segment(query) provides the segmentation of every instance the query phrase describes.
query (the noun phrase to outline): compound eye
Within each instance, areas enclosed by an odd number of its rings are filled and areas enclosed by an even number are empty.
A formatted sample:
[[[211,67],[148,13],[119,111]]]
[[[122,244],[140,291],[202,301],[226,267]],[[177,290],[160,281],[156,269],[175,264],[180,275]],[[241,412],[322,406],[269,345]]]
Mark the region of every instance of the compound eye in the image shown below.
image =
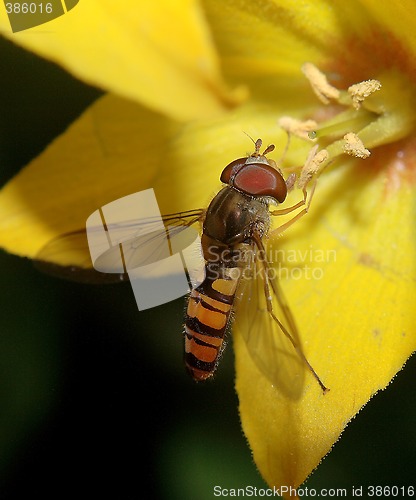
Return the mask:
[[[225,183],[226,184],[230,184],[230,181],[245,164],[248,158],[246,157],[244,158],[240,158],[233,161],[224,168],[220,177],[221,182]]]
[[[287,187],[285,181],[279,172],[269,165],[258,163],[252,163],[244,166],[237,172],[233,181],[233,186],[237,189],[252,196],[265,196],[272,197],[280,203],[284,201],[287,195]]]

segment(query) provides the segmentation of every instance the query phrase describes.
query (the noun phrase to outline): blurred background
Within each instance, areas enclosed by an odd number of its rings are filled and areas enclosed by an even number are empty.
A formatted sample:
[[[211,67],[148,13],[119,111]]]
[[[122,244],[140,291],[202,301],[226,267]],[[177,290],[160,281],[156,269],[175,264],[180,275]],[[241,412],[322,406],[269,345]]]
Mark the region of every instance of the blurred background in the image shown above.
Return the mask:
[[[231,341],[213,383],[195,385],[186,375],[182,362],[182,328],[184,301],[180,300],[139,314],[129,284],[94,286],[70,283],[41,274],[29,261],[0,251],[1,286],[0,293],[0,499],[24,499],[35,493],[44,500],[69,496],[131,500],[143,497],[168,500],[209,499],[214,497],[213,487],[234,488],[248,486],[266,487],[255,466],[240,427],[234,383],[233,353]],[[74,79],[58,67],[34,56],[0,38],[0,181],[2,186],[63,131],[101,92]],[[416,361],[414,357],[386,391],[378,394],[349,425],[332,451],[306,483],[309,488],[348,488],[370,485],[414,485],[416,454],[416,402],[415,389]]]

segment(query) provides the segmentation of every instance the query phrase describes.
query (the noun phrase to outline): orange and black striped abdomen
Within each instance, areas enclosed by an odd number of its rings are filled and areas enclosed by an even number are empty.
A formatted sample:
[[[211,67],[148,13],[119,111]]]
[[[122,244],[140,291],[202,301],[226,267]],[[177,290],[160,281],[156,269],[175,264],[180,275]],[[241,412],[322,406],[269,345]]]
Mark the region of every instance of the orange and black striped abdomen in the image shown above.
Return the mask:
[[[185,320],[185,363],[188,370],[195,380],[204,380],[213,375],[223,348],[224,337],[228,324],[238,282],[238,278],[231,277],[232,269],[209,265],[206,268],[206,277],[202,284],[192,291],[189,298]]]

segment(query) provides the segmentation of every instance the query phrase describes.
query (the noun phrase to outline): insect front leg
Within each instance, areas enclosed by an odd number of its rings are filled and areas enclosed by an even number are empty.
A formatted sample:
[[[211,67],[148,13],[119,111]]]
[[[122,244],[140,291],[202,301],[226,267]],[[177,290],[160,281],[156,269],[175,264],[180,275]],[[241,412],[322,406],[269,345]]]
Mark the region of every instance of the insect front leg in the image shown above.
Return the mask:
[[[302,217],[308,213],[312,199],[313,195],[315,191],[317,181],[315,180],[312,187],[308,202],[307,201],[307,195],[306,187],[303,188],[303,200],[292,206],[285,209],[275,210],[269,213],[274,216],[285,215],[303,206],[305,207],[299,212],[291,219],[269,233],[269,236],[272,237],[282,233],[294,223]]]
[[[326,150],[322,150],[318,152],[318,146],[315,146],[310,152],[304,166],[301,171],[297,185],[303,191],[303,200],[290,207],[271,211],[270,214],[274,216],[285,215],[290,213],[302,207],[305,207],[291,219],[270,233],[270,236],[275,236],[283,232],[294,223],[306,214],[308,213],[315,190],[317,182],[317,175],[325,164],[328,157],[328,154]],[[292,189],[296,181],[295,174],[291,174],[286,181],[289,190]],[[310,183],[312,179],[314,179],[312,185],[308,201],[307,187]]]

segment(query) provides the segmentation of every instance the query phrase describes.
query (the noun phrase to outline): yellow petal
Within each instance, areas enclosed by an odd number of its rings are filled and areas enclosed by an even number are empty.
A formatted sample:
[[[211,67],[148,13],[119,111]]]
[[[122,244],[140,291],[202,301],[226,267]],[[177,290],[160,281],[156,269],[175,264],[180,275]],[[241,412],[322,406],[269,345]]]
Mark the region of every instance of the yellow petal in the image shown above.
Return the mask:
[[[308,2],[279,1],[247,2],[240,0],[227,0],[220,2],[213,0],[205,0],[204,4],[213,33],[223,59],[224,70],[227,74],[255,80],[274,76],[274,85],[280,85],[276,75],[290,76],[300,80],[299,69],[304,62],[310,60],[316,61],[323,58],[329,52],[328,39],[338,32],[339,20],[337,9],[326,1]]]
[[[100,206],[120,197],[148,187],[157,174],[163,152],[163,143],[177,131],[177,124],[123,99],[108,95],[97,101],[61,136],[56,140],[2,189],[0,199],[0,244],[8,251],[33,258],[46,243],[58,235],[85,227],[86,218]],[[158,130],[157,136],[152,130]]]
[[[416,14],[416,4],[411,0],[403,0],[400,2],[378,2],[374,0],[362,0],[363,8],[367,9],[370,15],[385,28],[387,32],[394,34],[396,39],[401,41],[414,55],[416,52],[416,34],[414,28],[414,21]],[[396,53],[398,57],[402,56],[397,46]]]
[[[311,106],[314,102],[311,98],[311,92],[299,69],[307,61],[312,61],[320,67],[324,67],[336,59],[344,55],[346,43],[352,43],[363,31],[367,32],[374,28],[374,20],[362,14],[358,0],[336,4],[323,0],[312,2],[295,2],[291,0],[269,0],[262,2],[247,2],[240,0],[227,0],[220,2],[213,0],[205,0],[204,4],[213,35],[221,55],[223,72],[232,81],[239,82],[244,81],[249,87],[252,95],[257,99],[271,105],[278,103],[280,115],[289,112],[293,117],[293,109],[303,112],[303,117],[313,113]]]
[[[186,120],[202,116],[211,116],[227,109],[242,100],[244,92],[228,92],[221,78],[217,57],[203,13],[197,0],[188,0],[178,3],[165,0],[159,2],[109,1],[90,0],[81,2],[65,14],[49,22],[22,32],[12,33],[5,9],[0,10],[0,29],[9,39],[22,46],[58,63],[79,78],[89,83],[139,102],[179,120]]]
[[[270,103],[278,99],[281,112],[289,108],[302,109],[306,117],[310,112],[309,107],[312,101],[308,99],[310,94],[298,69],[307,61],[312,61],[321,68],[328,68],[330,75],[339,78],[347,78],[349,84],[360,79],[367,79],[376,75],[394,60],[396,64],[408,68],[413,62],[405,51],[409,46],[414,53],[416,39],[412,25],[412,16],[415,6],[409,2],[380,4],[371,0],[353,0],[335,3],[325,0],[297,2],[290,0],[269,0],[262,2],[246,2],[242,0],[226,0],[220,3],[215,0],[205,0],[204,4],[216,43],[222,58],[223,71],[232,80],[245,82],[256,97]],[[401,47],[397,40],[404,41],[406,45]],[[384,47],[379,40],[387,40]],[[372,54],[366,59],[365,54]],[[346,68],[350,74],[346,76]]]
[[[357,160],[321,178],[309,214],[288,231],[278,244],[290,256],[297,255],[296,264],[290,258],[282,265],[289,270],[289,277],[282,284],[298,324],[305,354],[331,392],[324,395],[311,375],[307,371],[303,395],[299,400],[288,400],[266,380],[253,363],[245,345],[237,331],[235,339],[237,386],[243,428],[252,448],[255,462],[269,485],[299,486],[328,452],[347,424],[373,394],[386,386],[416,348],[414,298],[416,293],[415,228],[415,178],[408,182],[400,173],[400,166],[392,162],[390,171],[366,168]],[[290,272],[298,266],[301,270],[302,280],[298,273]]]

